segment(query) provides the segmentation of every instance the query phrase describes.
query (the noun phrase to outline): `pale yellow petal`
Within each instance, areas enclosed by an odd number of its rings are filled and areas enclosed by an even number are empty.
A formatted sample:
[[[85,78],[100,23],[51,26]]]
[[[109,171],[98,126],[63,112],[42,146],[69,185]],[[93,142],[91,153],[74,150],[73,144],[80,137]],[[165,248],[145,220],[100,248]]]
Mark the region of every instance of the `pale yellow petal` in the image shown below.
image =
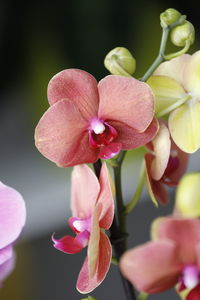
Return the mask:
[[[199,99],[200,101],[200,51],[197,51],[197,52],[193,54],[187,64],[187,68],[185,69],[184,76],[184,83],[183,83],[187,91],[191,93],[193,97],[195,97]]]
[[[191,55],[187,54],[184,54],[169,61],[162,63],[156,70],[153,75],[158,75],[167,76],[177,81],[181,84],[183,84],[184,75],[184,71],[187,66],[188,62],[190,59]]]
[[[155,96],[155,110],[156,114],[159,114],[166,110],[171,106],[175,104],[180,100],[186,97],[187,95],[184,89],[178,82],[173,79],[169,77],[163,76],[151,76],[148,80],[147,82],[153,91],[153,92]]]
[[[159,131],[158,132],[156,136],[152,141],[154,150],[155,157],[151,165],[151,174],[153,179],[156,180],[162,179],[161,178],[167,166],[170,154],[171,143],[170,139],[170,135],[167,127],[162,123],[160,123]]]
[[[191,100],[186,103],[182,105],[170,114],[169,120],[168,122],[171,135],[174,141],[181,150],[187,153],[193,153],[200,148],[200,103],[198,102],[194,104],[193,105],[192,100]]]
[[[197,173],[191,173],[184,175],[179,183],[176,194],[175,209],[180,214],[185,217],[190,217],[194,218],[196,217],[200,217],[200,172],[195,172]]]

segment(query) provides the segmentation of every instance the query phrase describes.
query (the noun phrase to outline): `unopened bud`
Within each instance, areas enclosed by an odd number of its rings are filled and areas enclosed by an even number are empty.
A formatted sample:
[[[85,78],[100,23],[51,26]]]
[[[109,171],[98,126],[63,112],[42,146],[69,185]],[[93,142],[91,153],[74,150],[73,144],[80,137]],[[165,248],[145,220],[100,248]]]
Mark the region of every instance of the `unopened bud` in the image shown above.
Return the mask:
[[[199,190],[200,182],[200,172],[196,172],[194,173],[189,173],[183,176],[178,185],[176,194],[175,209],[178,213],[184,217],[200,217],[200,188]]]
[[[176,10],[177,9],[170,8],[166,10],[162,13],[161,13],[160,17],[161,25],[163,28],[167,27],[173,23],[174,23],[181,17],[181,13]]]
[[[107,54],[105,58],[104,63],[105,67],[109,70],[111,74],[118,75],[130,76],[135,72],[136,66],[136,61],[135,59],[129,51],[129,50],[123,47],[116,47]]]
[[[185,21],[185,23],[181,25],[177,26],[173,29],[172,28],[171,36],[171,40],[174,45],[179,46],[185,46],[186,43],[193,44],[195,36],[195,31],[194,27],[189,21]]]
[[[80,300],[95,300],[97,299],[91,296],[86,297],[88,298],[83,298]]]

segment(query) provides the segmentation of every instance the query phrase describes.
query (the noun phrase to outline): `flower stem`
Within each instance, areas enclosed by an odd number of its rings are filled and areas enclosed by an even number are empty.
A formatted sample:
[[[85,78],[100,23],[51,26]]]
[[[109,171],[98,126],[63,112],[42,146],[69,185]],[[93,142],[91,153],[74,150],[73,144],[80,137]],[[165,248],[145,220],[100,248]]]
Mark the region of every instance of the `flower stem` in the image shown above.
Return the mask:
[[[164,55],[167,41],[170,29],[169,27],[164,27],[162,31],[162,35],[160,47],[159,52],[157,57],[153,63],[140,80],[144,82],[146,82],[148,79],[160,64],[165,60]]]
[[[126,151],[122,151],[119,155],[116,160],[116,165],[113,167],[115,184],[116,192],[116,213],[117,221],[115,217],[113,224],[110,229],[111,239],[110,237],[111,240],[117,261],[119,261],[122,255],[127,249],[127,238],[128,236],[126,226],[127,217],[125,208],[126,208],[123,201],[122,190],[121,177],[121,173],[122,163],[126,154]],[[127,300],[136,300],[134,289],[132,285],[129,281],[125,279],[119,270],[123,285],[126,294]]]

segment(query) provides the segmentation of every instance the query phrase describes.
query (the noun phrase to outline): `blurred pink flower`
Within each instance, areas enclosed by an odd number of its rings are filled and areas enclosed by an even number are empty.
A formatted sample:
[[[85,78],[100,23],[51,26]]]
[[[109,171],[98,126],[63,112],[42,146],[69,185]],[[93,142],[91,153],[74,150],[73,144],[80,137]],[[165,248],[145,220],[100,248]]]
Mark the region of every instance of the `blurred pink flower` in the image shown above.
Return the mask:
[[[195,296],[199,290],[200,278],[200,219],[191,219],[167,217],[157,218],[152,225],[154,242],[153,240],[126,252],[121,259],[120,266],[121,270],[125,277],[129,279],[131,283],[135,285],[138,290],[151,294],[158,293],[173,288],[177,283],[177,291],[180,292],[186,288],[190,289],[194,296],[188,296],[187,300],[196,300]]]
[[[14,267],[15,263],[15,256],[13,252],[13,243],[18,237],[25,223],[26,213],[25,205],[24,201],[22,197],[16,190],[12,188],[7,186],[0,182],[0,285],[5,278],[10,274]]]
[[[184,152],[171,140],[168,128],[167,127],[164,122],[160,122],[159,130],[153,141],[146,146],[153,152],[145,155],[146,170],[147,178],[147,184],[150,195],[161,203],[166,204],[169,200],[169,196],[167,191],[166,186],[176,186],[182,176],[185,172],[187,167],[188,161],[188,154]]]
[[[93,163],[99,158],[105,159],[110,158],[119,153],[121,149],[127,150],[135,148],[145,144],[151,140],[156,134],[158,127],[157,121],[153,119],[154,113],[154,97],[152,92],[148,85],[133,78],[114,75],[108,76],[101,80],[98,84],[93,76],[84,71],[76,69],[69,69],[61,72],[54,76],[50,81],[48,87],[48,98],[50,106],[38,123],[35,132],[35,138],[36,146],[43,155],[60,166],[66,167],[84,163]]]
[[[84,247],[88,246],[87,252],[87,256],[79,274],[77,282],[77,289],[83,294],[91,292],[94,289],[103,281],[108,271],[110,265],[112,254],[112,249],[109,239],[103,231],[109,229],[112,223],[114,214],[114,203],[109,181],[108,171],[105,162],[101,169],[99,181],[91,169],[86,165],[80,165],[75,167],[72,173],[72,184],[71,207],[73,216],[69,220],[69,224],[75,233],[77,237],[65,236],[60,239],[56,239],[52,237],[54,243],[54,247],[61,251],[72,254],[81,251]]]

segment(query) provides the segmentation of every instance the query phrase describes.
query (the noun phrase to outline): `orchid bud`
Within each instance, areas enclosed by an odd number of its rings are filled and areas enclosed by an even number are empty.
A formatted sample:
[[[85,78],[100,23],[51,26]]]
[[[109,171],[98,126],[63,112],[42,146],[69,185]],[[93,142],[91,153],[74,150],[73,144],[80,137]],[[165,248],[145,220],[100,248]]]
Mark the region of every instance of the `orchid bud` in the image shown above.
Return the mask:
[[[161,25],[163,28],[167,27],[173,23],[174,23],[181,17],[181,13],[176,10],[177,9],[170,8],[166,10],[162,13],[161,13],[160,17]]]
[[[195,36],[195,31],[194,27],[189,21],[185,21],[185,23],[181,25],[177,26],[172,30],[171,35],[171,40],[174,45],[179,46],[185,46],[185,45],[188,41],[190,45],[193,44]]]
[[[91,296],[86,297],[88,298],[83,298],[80,300],[95,300],[97,299]]]
[[[105,58],[104,63],[105,67],[109,70],[111,74],[116,75],[130,76],[135,72],[136,66],[136,61],[135,59],[129,51],[129,50],[123,47],[116,47],[107,54]]]
[[[181,180],[178,185],[176,195],[175,210],[183,216],[186,217],[200,217],[200,188],[199,190],[200,182],[200,172],[197,172],[193,173],[189,173],[183,176]]]

